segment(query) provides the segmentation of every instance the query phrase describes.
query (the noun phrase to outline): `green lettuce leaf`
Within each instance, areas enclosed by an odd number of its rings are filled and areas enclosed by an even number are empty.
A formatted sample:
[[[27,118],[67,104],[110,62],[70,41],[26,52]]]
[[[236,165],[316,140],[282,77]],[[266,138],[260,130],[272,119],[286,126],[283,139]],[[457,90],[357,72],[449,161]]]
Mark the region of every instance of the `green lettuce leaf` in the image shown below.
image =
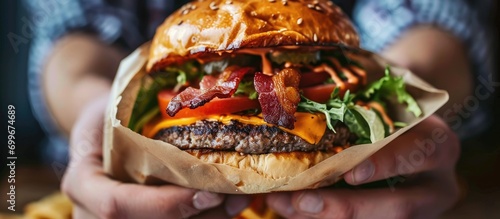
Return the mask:
[[[328,128],[334,131],[335,122],[343,122],[349,129],[353,133],[358,137],[356,144],[369,143],[373,143],[378,141],[390,134],[388,130],[388,125],[383,122],[380,113],[373,109],[369,110],[355,104],[359,99],[367,102],[372,101],[380,101],[393,95],[397,96],[399,103],[407,103],[407,109],[418,117],[423,113],[416,102],[407,91],[402,77],[396,77],[389,74],[390,69],[387,67],[385,76],[371,84],[362,92],[355,94],[351,94],[348,90],[341,99],[339,95],[339,90],[335,89],[332,93],[329,100],[324,104],[315,102],[302,96],[297,109],[299,111],[315,113],[316,111],[325,115]]]
[[[370,130],[369,126],[367,122],[359,112],[351,108],[346,111],[346,112],[344,120],[344,124],[349,128],[350,132],[354,133],[358,138],[356,142],[356,144],[370,143],[371,142],[370,137]]]
[[[134,131],[139,132],[144,124],[159,113],[157,95],[160,90],[185,85],[187,82],[197,78],[201,78],[202,74],[198,69],[196,62],[188,62],[182,65],[167,67],[164,71],[156,73],[153,75],[146,75],[141,82],[141,87],[139,90],[129,122],[128,127]]]
[[[308,112],[312,113],[319,112],[324,114],[326,118],[327,125],[329,129],[335,132],[334,127],[337,121],[344,121],[344,119],[347,108],[346,104],[339,99],[338,98],[329,100],[328,102],[324,104],[318,103],[308,99],[301,95],[301,101],[298,105],[298,110],[304,112]]]
[[[302,101],[299,102],[298,109],[300,111],[314,113],[319,112],[325,115],[327,125],[329,129],[335,132],[334,126],[338,122],[343,122],[349,129],[353,133],[358,137],[357,144],[367,143],[379,141],[385,137],[385,129],[383,123],[378,114],[371,110],[367,110],[354,104],[351,99],[346,97],[342,101],[340,98],[330,99],[326,104],[317,103],[302,96]],[[352,101],[350,102],[344,102],[346,101]]]
[[[235,93],[233,94],[236,96],[248,96],[250,100],[251,99],[253,100],[258,98],[258,93],[256,92],[253,80],[248,80],[250,81],[241,81]]]
[[[163,78],[168,80],[170,77],[170,75],[176,75],[177,86],[178,85],[185,85],[186,83],[195,79],[200,79],[203,75],[199,68],[198,63],[194,61],[190,61],[178,66],[170,66],[166,68],[164,74],[158,75],[160,77],[154,77],[157,78]]]
[[[358,112],[363,118],[366,122],[368,126],[369,132],[369,138],[372,143],[376,142],[384,138],[385,136],[385,128],[383,123],[379,116],[375,111],[366,109],[360,106],[356,105],[352,108],[352,109]]]
[[[407,110],[412,113],[417,117],[422,116],[422,111],[413,97],[406,91],[406,87],[404,81],[402,77],[394,76],[390,76],[390,67],[386,67],[385,76],[369,85],[365,90],[361,92],[362,98],[370,100],[378,100],[387,99],[392,96],[396,95],[398,102],[407,104]]]

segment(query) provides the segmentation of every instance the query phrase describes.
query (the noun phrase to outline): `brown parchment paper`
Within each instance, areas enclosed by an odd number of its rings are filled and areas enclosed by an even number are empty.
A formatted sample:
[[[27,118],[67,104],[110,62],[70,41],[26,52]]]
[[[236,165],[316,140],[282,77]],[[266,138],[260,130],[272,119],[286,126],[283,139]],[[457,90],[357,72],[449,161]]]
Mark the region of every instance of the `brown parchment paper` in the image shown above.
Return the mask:
[[[243,194],[248,193],[265,193],[277,191],[290,191],[329,185],[339,180],[342,174],[351,169],[397,137],[432,114],[448,100],[448,94],[444,91],[436,89],[412,74],[409,70],[393,67],[392,74],[403,76],[409,90],[416,99],[424,114],[421,118],[414,118],[400,106],[392,109],[396,116],[395,120],[406,122],[408,126],[397,131],[381,141],[371,144],[353,146],[341,152],[294,176],[276,179],[268,178],[249,170],[245,171],[224,165],[205,163],[172,145],[145,137],[127,128],[131,111],[140,86],[140,79],[145,75],[144,68],[147,60],[149,45],[146,44],[138,49],[121,62],[118,72],[112,87],[111,97],[105,119],[104,152],[104,167],[106,172],[118,180],[146,184],[172,183],[187,187],[221,193]],[[371,58],[381,67],[385,66],[386,62],[372,53]],[[251,179],[254,183],[240,183]],[[260,187],[260,183],[273,186]]]

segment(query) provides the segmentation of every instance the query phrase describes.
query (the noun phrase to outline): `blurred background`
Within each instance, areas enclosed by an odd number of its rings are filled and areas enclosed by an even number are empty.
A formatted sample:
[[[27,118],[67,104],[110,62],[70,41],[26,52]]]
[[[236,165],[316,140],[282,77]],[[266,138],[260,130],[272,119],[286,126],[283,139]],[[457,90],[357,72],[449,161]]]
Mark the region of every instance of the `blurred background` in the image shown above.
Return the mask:
[[[37,122],[33,117],[29,103],[27,93],[27,60],[29,51],[29,38],[22,42],[15,48],[19,49],[16,51],[9,41],[9,36],[22,36],[22,32],[21,28],[23,24],[20,18],[23,17],[27,18],[25,10],[21,5],[20,1],[11,0],[1,1],[1,30],[0,34],[2,38],[0,50],[1,52],[1,68],[0,81],[2,115],[6,115],[7,111],[7,105],[11,104],[15,106],[17,117],[15,125],[19,130],[16,133],[18,147],[17,149],[20,153],[29,152],[24,156],[20,157],[20,162],[28,164],[37,162],[36,153],[39,144],[43,139],[43,133]],[[3,132],[2,137],[6,134]]]
[[[9,104],[15,106],[16,116],[14,127],[16,131],[15,136],[16,147],[15,151],[17,156],[16,165],[16,208],[19,212],[26,203],[37,200],[58,189],[59,182],[58,177],[47,162],[43,163],[39,155],[41,146],[45,141],[45,136],[38,123],[33,116],[31,107],[28,99],[27,64],[30,42],[29,38],[23,38],[23,32],[22,28],[23,24],[22,18],[28,18],[24,9],[19,0],[8,0],[0,2],[0,34],[1,38],[0,43],[1,62],[0,85],[0,92],[1,96],[0,109],[2,113],[2,130],[0,137],[2,140],[1,148],[2,154],[0,159],[1,163],[0,198],[1,196],[0,212],[7,212],[7,203],[6,201],[8,168],[6,167],[7,161],[7,108]],[[9,37],[18,39],[20,40],[16,50],[10,42]]]
[[[7,105],[14,105],[16,109],[16,120],[15,124],[16,132],[16,154],[18,158],[16,162],[16,210],[21,211],[26,204],[37,200],[53,192],[58,190],[61,174],[63,170],[62,167],[41,158],[40,148],[47,141],[39,125],[32,115],[32,109],[28,100],[27,67],[27,61],[29,52],[30,38],[23,35],[23,24],[28,17],[24,8],[19,0],[2,0],[0,4],[0,32],[1,42],[0,46],[1,58],[0,86],[2,119],[0,122],[5,128],[7,123]],[[494,215],[500,217],[500,165],[500,141],[498,137],[500,126],[500,98],[498,87],[490,108],[495,112],[494,126],[487,132],[481,135],[463,142],[464,148],[461,159],[457,167],[463,187],[467,191],[463,201],[444,218],[454,218],[458,215],[464,218],[490,218]],[[6,166],[7,146],[3,143],[2,148],[0,180],[0,212],[8,212],[5,200],[7,191],[7,170]],[[496,9],[495,16],[492,16],[491,25],[498,33],[498,9]],[[1,133],[1,141],[6,143],[7,135],[5,129]],[[18,45],[12,44],[9,39],[17,39]]]

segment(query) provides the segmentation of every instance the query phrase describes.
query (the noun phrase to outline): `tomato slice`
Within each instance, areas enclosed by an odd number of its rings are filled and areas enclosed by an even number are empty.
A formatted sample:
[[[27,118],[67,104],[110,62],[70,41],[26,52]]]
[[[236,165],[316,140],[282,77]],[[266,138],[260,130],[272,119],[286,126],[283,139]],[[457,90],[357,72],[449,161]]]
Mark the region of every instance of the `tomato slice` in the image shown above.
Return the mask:
[[[257,99],[253,100],[246,97],[241,97],[221,98],[223,99],[216,98],[212,100],[204,105],[197,108],[193,109],[186,108],[181,110],[173,117],[169,116],[166,112],[166,109],[171,99],[177,94],[169,90],[163,90],[158,93],[158,101],[161,114],[162,112],[162,117],[166,119],[170,118],[180,118],[195,117],[212,115],[217,114],[226,114],[238,112],[246,110],[255,109],[259,109],[260,107],[259,101]]]
[[[301,74],[301,77],[299,87],[308,87],[322,84],[330,78],[330,76],[328,73],[324,72],[317,73],[315,72],[309,72]]]
[[[316,102],[324,103],[330,99],[330,96],[336,86],[334,83],[330,84],[323,84],[331,76],[324,72],[318,73],[313,72],[309,72],[301,75],[300,89],[302,90],[302,94],[307,98]],[[354,93],[357,89],[357,85],[345,82],[344,89],[340,89],[340,96],[342,97],[347,89]]]
[[[336,86],[335,84],[322,84],[324,85],[319,85],[311,87],[303,88],[302,89],[302,94],[307,98],[313,101],[320,103],[324,103],[330,99],[330,96]]]
[[[325,103],[330,99],[330,95],[331,95],[336,86],[335,84],[326,84],[322,85],[314,86],[312,87],[302,88],[302,94],[307,98],[316,102],[321,103]],[[346,90],[350,90],[352,94],[352,92],[356,92],[357,89],[352,85],[350,84],[346,84],[346,89],[341,89],[339,93],[339,97],[343,97],[346,91]]]

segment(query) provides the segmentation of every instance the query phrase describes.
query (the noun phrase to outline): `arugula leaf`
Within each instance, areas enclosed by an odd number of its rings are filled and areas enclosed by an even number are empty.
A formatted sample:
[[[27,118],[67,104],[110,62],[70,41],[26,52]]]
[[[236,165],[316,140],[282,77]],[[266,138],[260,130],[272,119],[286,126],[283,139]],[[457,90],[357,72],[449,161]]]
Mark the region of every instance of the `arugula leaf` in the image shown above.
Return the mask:
[[[410,94],[406,92],[404,82],[402,78],[389,75],[390,68],[386,68],[386,76],[371,84],[364,91],[352,95],[348,89],[342,98],[339,95],[339,89],[337,88],[333,91],[328,101],[323,104],[312,101],[302,96],[298,106],[297,110],[314,113],[317,112],[325,114],[328,129],[335,131],[333,126],[339,121],[344,123],[349,129],[353,133],[358,137],[356,144],[371,143],[378,141],[389,135],[388,127],[383,121],[379,112],[374,109],[369,110],[365,108],[355,104],[359,99],[367,102],[372,101],[379,101],[392,95],[396,95],[400,103],[405,103],[409,106],[407,109],[414,113],[418,118],[422,112],[416,102]]]
[[[379,116],[375,111],[366,109],[360,106],[356,105],[353,108],[353,110],[357,111],[363,118],[366,122],[368,126],[369,132],[370,133],[369,138],[372,143],[376,142],[384,138],[385,136],[385,128],[383,123]]]
[[[417,118],[423,113],[414,98],[406,91],[406,87],[404,81],[402,77],[392,76],[390,74],[390,68],[388,65],[385,70],[385,76],[369,85],[365,90],[360,93],[365,99],[372,100],[377,100],[386,99],[392,95],[396,95],[399,103],[407,103],[407,110],[413,113]]]
[[[359,112],[351,108],[347,110],[345,115],[344,124],[348,127],[351,132],[355,134],[358,138],[356,142],[356,144],[370,143],[371,142],[370,137],[370,131],[369,126],[366,120],[361,116]]]
[[[346,113],[347,108],[346,104],[339,99],[338,98],[329,100],[327,103],[323,104],[312,101],[301,95],[301,101],[298,105],[298,110],[312,113],[319,112],[324,114],[326,118],[327,125],[329,129],[335,132],[334,127],[337,121],[344,121],[345,111]]]
[[[319,112],[325,115],[328,128],[335,132],[334,127],[337,121],[342,122],[347,125],[350,131],[358,136],[358,143],[365,143],[374,142],[384,138],[385,136],[385,130],[382,121],[374,111],[368,110],[354,104],[349,96],[353,97],[347,93],[342,100],[338,97],[331,99],[326,104],[317,103],[302,96],[302,100],[298,105],[298,110],[314,113]]]

